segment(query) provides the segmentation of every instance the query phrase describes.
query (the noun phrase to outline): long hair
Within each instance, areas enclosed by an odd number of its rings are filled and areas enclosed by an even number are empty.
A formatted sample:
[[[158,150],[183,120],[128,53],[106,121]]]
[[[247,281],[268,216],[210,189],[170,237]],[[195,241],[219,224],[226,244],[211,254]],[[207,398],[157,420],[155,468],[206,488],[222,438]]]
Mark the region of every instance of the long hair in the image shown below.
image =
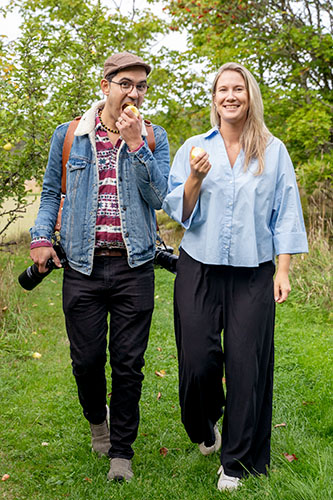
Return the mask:
[[[245,154],[244,170],[247,170],[250,161],[253,159],[258,159],[258,169],[255,175],[260,175],[264,170],[264,159],[265,151],[268,140],[271,135],[264,122],[263,107],[261,92],[257,83],[250,71],[240,64],[232,62],[224,64],[220,67],[215,77],[212,88],[212,101],[210,117],[212,127],[216,125],[220,126],[220,117],[217,112],[214,102],[217,82],[222,73],[227,70],[231,70],[240,73],[244,80],[248,94],[249,102],[249,106],[248,113],[240,139],[240,142]]]

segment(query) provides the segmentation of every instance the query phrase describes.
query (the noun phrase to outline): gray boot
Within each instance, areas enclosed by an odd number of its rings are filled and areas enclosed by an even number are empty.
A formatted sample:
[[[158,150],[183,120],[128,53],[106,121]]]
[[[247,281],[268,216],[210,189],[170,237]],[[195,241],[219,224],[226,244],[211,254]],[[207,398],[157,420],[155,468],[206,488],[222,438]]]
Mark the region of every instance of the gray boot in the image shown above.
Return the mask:
[[[111,446],[110,439],[110,433],[107,421],[106,419],[102,424],[90,424],[91,434],[92,438],[91,443],[92,441],[92,447],[93,451],[97,453],[100,456],[104,455],[108,456],[108,453]]]
[[[112,458],[110,461],[110,469],[107,478],[108,480],[121,481],[125,481],[129,482],[133,477],[133,473],[131,465],[131,460],[127,459],[117,458]]]

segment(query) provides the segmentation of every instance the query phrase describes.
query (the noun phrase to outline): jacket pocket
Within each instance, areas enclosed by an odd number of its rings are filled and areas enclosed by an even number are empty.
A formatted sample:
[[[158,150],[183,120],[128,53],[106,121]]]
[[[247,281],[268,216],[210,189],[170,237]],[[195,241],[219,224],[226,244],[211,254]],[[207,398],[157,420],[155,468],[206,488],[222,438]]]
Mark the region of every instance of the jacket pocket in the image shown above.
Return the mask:
[[[67,164],[67,174],[66,178],[67,188],[67,195],[73,194],[77,192],[79,186],[84,186],[88,183],[87,177],[89,169],[88,168],[89,163],[86,159],[77,157],[71,157]]]
[[[88,163],[88,162],[86,159],[78,157],[74,157],[70,158],[67,164],[67,168],[69,172],[79,170],[85,169],[87,167]]]

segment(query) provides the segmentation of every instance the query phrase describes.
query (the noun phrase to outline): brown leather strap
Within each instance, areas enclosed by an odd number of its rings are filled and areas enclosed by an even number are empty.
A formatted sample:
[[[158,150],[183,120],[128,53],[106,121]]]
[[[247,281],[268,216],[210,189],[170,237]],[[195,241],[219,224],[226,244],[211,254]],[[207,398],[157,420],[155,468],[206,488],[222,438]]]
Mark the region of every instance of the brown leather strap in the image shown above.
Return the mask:
[[[77,117],[71,121],[67,130],[64,141],[63,145],[62,156],[62,178],[61,191],[64,195],[66,192],[66,165],[68,161],[72,145],[74,138],[74,133],[79,123],[81,117]]]
[[[147,139],[148,145],[152,153],[155,151],[156,144],[153,127],[152,126],[152,122],[148,120],[144,120],[147,132]]]
[[[61,194],[62,192],[56,223],[54,229],[55,232],[60,232],[61,226],[61,219],[66,190],[66,167],[69,157],[70,152],[74,138],[74,133],[78,125],[79,121],[81,117],[77,117],[71,121],[68,127],[65,137],[63,145],[62,156],[62,167],[61,190]]]

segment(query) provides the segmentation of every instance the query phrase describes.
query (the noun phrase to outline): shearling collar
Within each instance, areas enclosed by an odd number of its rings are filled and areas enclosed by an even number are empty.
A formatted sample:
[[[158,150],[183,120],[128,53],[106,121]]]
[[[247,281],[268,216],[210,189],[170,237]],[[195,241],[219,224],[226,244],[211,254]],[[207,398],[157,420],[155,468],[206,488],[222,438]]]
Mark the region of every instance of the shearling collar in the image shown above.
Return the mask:
[[[95,126],[95,120],[96,112],[98,108],[103,108],[105,104],[104,100],[94,103],[90,109],[84,113],[75,131],[74,136],[80,136],[88,134],[94,130]],[[142,122],[142,136],[148,136],[147,131],[144,122]]]

